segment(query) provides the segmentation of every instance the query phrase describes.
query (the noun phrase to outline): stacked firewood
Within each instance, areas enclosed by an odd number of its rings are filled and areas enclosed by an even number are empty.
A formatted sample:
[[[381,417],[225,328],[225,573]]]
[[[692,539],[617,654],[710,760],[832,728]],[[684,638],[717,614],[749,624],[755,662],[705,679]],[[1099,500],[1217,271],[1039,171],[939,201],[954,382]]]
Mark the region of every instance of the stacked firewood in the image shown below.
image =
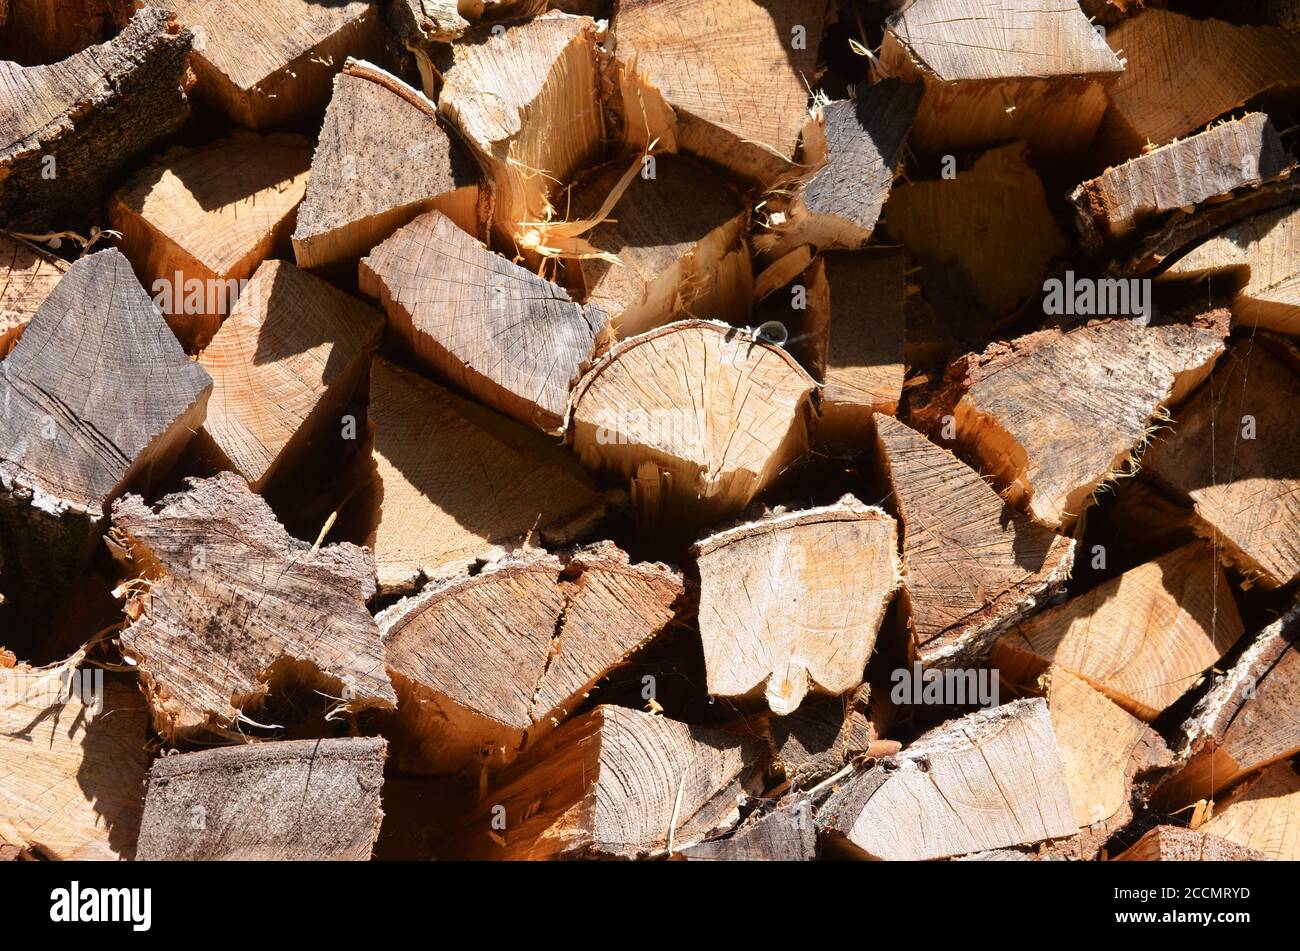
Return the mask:
[[[0,0],[0,402],[0,858],[554,859],[1300,859],[1300,348],[1300,4],[1120,0]]]

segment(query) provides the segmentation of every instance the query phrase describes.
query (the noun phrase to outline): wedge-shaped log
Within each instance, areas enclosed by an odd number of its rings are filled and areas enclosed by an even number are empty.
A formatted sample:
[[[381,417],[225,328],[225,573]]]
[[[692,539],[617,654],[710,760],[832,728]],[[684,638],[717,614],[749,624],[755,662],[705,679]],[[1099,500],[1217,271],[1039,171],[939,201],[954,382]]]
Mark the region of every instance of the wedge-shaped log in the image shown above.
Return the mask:
[[[774,260],[801,245],[854,250],[864,246],[871,237],[895,178],[905,142],[924,92],[923,84],[887,79],[860,90],[854,99],[832,102],[818,108],[813,120],[805,124],[800,153],[801,164],[814,169],[796,182],[786,183],[764,203],[769,230],[755,235],[754,248]]]
[[[28,231],[62,229],[95,216],[109,189],[135,160],[182,126],[189,115],[187,57],[194,39],[190,31],[179,29],[172,15],[160,10],[139,10],[122,32],[109,42],[82,51],[56,64],[27,67],[0,60],[0,186],[0,223]]]
[[[437,99],[439,109],[475,155],[492,190],[494,234],[501,247],[511,253],[537,250],[522,244],[526,230],[552,217],[551,195],[601,154],[604,133],[603,110],[597,94],[602,85],[596,47],[597,27],[591,18],[550,13],[499,29],[482,27],[451,48],[452,64],[443,70],[443,84]]]
[[[110,502],[129,487],[143,486],[164,476],[202,422],[212,383],[204,369],[189,361],[133,275],[127,259],[112,248],[78,260],[40,306],[17,345],[0,366],[0,544],[3,551],[3,588],[6,598],[25,610],[40,611],[60,587],[76,578],[97,543]]]
[[[302,136],[279,134],[265,138],[247,132],[205,147],[172,149],[142,171],[114,196],[110,211],[113,227],[122,233],[120,245],[183,345],[192,353],[205,347],[235,304],[244,284],[264,259],[286,255],[298,205],[304,193],[311,156],[310,144]]]
[[[1300,777],[1289,762],[1277,762],[1248,784],[1225,806],[1216,809],[1215,816],[1202,828],[1206,832],[1227,839],[1242,847],[1263,853],[1270,859],[1282,861],[1300,861]]]
[[[1184,210],[1242,189],[1289,176],[1297,163],[1286,150],[1275,127],[1264,113],[1251,113],[1136,157],[1080,185],[1070,196],[1076,210],[1076,223],[1087,247],[1096,253],[1107,243],[1124,239],[1137,229],[1157,224],[1172,211]]]
[[[215,381],[205,428],[231,468],[246,479],[255,491],[261,491],[282,468],[291,472],[304,447],[327,428],[339,427],[343,408],[368,376],[370,359],[378,344],[384,321],[380,313],[285,261],[264,261],[199,361]]]
[[[887,20],[879,61],[884,75],[925,82],[925,94],[912,135],[913,147],[929,152],[961,151],[1012,138],[1025,140],[1039,153],[1061,155],[1087,148],[1106,110],[1108,90],[1125,67],[1090,24],[1074,0],[919,0]]]
[[[816,829],[810,804],[806,801],[798,801],[762,814],[756,813],[739,826],[733,834],[725,838],[703,842],[681,850],[680,857],[689,861],[781,861],[814,861],[816,852]]]
[[[200,98],[245,127],[261,130],[296,122],[317,122],[330,96],[332,79],[348,56],[369,57],[380,51],[382,40],[377,4],[363,0],[336,0],[327,4],[308,0],[263,0],[253,6],[236,0],[142,0],[149,5],[173,10],[181,23],[204,38],[192,59]]]
[[[1143,469],[1162,487],[1194,503],[1198,532],[1212,540],[1221,558],[1267,588],[1286,585],[1300,573],[1300,444],[1291,431],[1300,409],[1300,358],[1283,343],[1274,348],[1262,340],[1234,346],[1216,368],[1211,378],[1175,416],[1172,433],[1162,433],[1143,456]]]
[[[1034,697],[979,711],[928,733],[890,760],[842,782],[816,816],[819,830],[830,845],[856,857],[889,860],[929,860],[1071,837],[1076,833],[1075,809],[1046,703]]]
[[[796,710],[810,691],[839,696],[860,685],[886,609],[899,582],[898,533],[893,517],[848,495],[834,505],[774,514],[713,534],[694,546],[701,577],[699,620],[710,694],[729,698],[762,697],[772,712],[782,717]]]
[[[440,857],[461,859],[632,858],[655,856],[689,846],[730,829],[739,819],[738,800],[759,791],[763,764],[761,740],[701,727],[611,705],[602,705],[557,729],[526,753],[490,787],[478,806],[458,822]],[[538,789],[548,792],[539,804]]]
[[[787,352],[722,323],[695,320],[678,322],[619,343],[582,378],[571,396],[569,437],[580,460],[589,467],[628,480],[639,514],[648,524],[667,517],[708,524],[739,513],[790,464],[807,450],[810,401],[816,384]]]
[[[817,76],[817,57],[828,9],[827,0],[731,0],[706,6],[690,0],[618,0],[612,26],[619,73],[625,139],[635,147],[644,148],[655,142],[669,151],[690,151],[751,185],[767,185],[792,172],[800,133],[808,112],[809,88]]]
[[[69,265],[61,259],[45,252],[33,245],[0,232],[0,359],[4,358],[17,342],[25,327],[68,269]]]
[[[590,356],[606,315],[597,308],[576,305],[563,288],[489,250],[439,212],[433,210],[400,230],[361,261],[361,290],[381,301],[395,330],[421,358],[458,389],[529,426],[546,431],[560,430],[571,385]]]
[[[1161,274],[1161,279],[1199,279],[1221,275],[1237,285],[1232,306],[1235,322],[1300,337],[1300,205],[1291,205],[1254,216],[1227,228],[1185,254]]]
[[[396,77],[364,61],[349,59],[335,83],[292,239],[296,261],[301,267],[354,276],[356,261],[398,229],[425,212],[439,209],[469,234],[482,235],[484,223],[479,222],[478,173],[466,151],[441,128],[435,104]]]
[[[613,499],[598,492],[569,454],[546,438],[377,357],[372,367],[370,415],[374,433],[375,478],[358,503],[370,520],[368,545],[375,553],[381,592],[412,591],[422,578],[452,577],[479,560],[493,560],[538,532],[544,540],[560,544],[576,537],[604,513]]]
[[[1127,318],[1107,319],[1066,330],[1052,328],[989,346],[983,353],[961,358],[948,368],[947,376],[957,443],[989,475],[1013,504],[1023,507],[1041,524],[1068,529],[1091,502],[1098,488],[1124,471],[1167,406],[1179,404],[1208,374],[1222,351],[1229,324],[1228,312],[1216,309],[1189,321],[1145,325]]]
[[[1027,162],[1025,147],[1019,143],[991,150],[978,158],[971,169],[957,171],[955,178],[902,184],[892,191],[883,213],[884,224],[892,238],[913,254],[954,271],[954,278],[985,307],[1000,317],[1012,312],[1038,291],[1051,264],[1068,246],[1048,207],[1042,182]]]
[[[1199,128],[1264,93],[1290,91],[1300,87],[1300,37],[1275,27],[1239,26],[1217,19],[1200,19],[1168,10],[1148,9],[1117,24],[1106,37],[1112,48],[1123,51],[1127,66],[1111,90],[1111,103],[1093,146],[1114,161],[1141,154],[1148,145],[1164,145]]]
[[[127,24],[134,8],[133,0],[15,0],[5,0],[0,6],[0,27],[5,26],[7,10],[9,35],[7,56],[26,62],[48,63],[74,55],[90,46],[108,40]],[[5,38],[0,38],[0,48],[5,44]]]
[[[158,758],[150,771],[137,857],[141,861],[368,861],[379,832],[386,741],[379,737],[350,737],[346,738],[259,743]]]
[[[685,592],[680,574],[660,564],[633,563],[610,542],[563,559],[540,552],[494,563],[477,575],[438,583],[388,609],[379,617],[388,668],[399,693],[398,730],[394,755],[403,771],[450,773],[507,765],[575,711],[598,680],[650,641],[674,616],[674,607]]]
[[[906,590],[916,653],[925,663],[943,666],[963,663],[982,655],[999,633],[1047,600],[1066,580],[1073,561],[1074,543],[1041,527],[1008,505],[973,469],[897,420],[877,414],[875,422],[880,454],[893,490],[893,504],[901,524]]]
[[[1144,720],[1151,720],[1194,685],[1242,635],[1244,629],[1227,581],[1209,546],[1197,541],[1126,572],[1077,597],[1028,618],[1006,633],[994,647],[993,662],[1023,682],[1053,663],[1083,677],[1125,709]]]
[[[0,794],[0,851],[7,846],[43,859],[111,860],[133,856],[140,819],[148,757],[146,749],[148,717],[138,690],[104,678],[102,671],[63,665],[49,669],[6,665],[0,651],[0,772],[5,778]]]
[[[609,314],[608,332],[615,339],[637,335],[687,315],[719,319],[740,324],[748,323],[752,297],[752,265],[745,241],[750,211],[728,184],[697,163],[668,153],[642,158],[640,169],[620,193],[630,165],[626,159],[606,163],[576,181],[565,198],[566,217],[581,222],[599,220],[603,208],[606,217],[587,232],[588,253],[602,255],[580,258],[575,265],[581,298]],[[612,208],[605,209],[607,200],[618,198]]]
[[[1243,846],[1217,835],[1172,825],[1158,825],[1150,830],[1130,848],[1114,858],[1114,861],[1172,861],[1179,862],[1200,861],[1213,862],[1236,861],[1261,861],[1270,859],[1264,853]]]
[[[375,590],[373,562],[369,551],[347,543],[316,549],[288,535],[265,502],[234,473],[224,472],[208,480],[188,479],[186,491],[166,496],[154,511],[139,496],[128,496],[114,504],[111,547],[126,569],[144,582],[130,587],[125,611],[132,622],[119,638],[124,652],[137,664],[158,732],[170,742],[231,728],[270,695],[298,682],[311,684],[339,701],[339,710],[394,709],[397,699],[385,671],[380,633],[365,604]]]
[[[1281,618],[1269,625],[1201,700],[1181,729],[1183,741],[1178,751],[1180,771],[1158,790],[1158,799],[1167,809],[1177,809],[1202,799],[1214,799],[1220,791],[1254,771],[1300,752],[1300,712],[1296,709],[1300,690],[1300,654],[1295,641],[1300,632],[1300,605],[1293,605]]]

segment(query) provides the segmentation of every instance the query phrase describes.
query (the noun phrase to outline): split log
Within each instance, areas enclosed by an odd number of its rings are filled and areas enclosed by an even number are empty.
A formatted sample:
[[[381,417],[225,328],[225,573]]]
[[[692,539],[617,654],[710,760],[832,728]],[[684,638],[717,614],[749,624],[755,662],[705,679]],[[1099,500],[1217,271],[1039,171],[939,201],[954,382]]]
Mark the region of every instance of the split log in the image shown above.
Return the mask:
[[[312,147],[302,136],[281,134],[264,138],[246,133],[204,147],[172,149],[142,171],[114,196],[110,211],[113,228],[121,232],[120,245],[185,348],[194,353],[207,345],[259,264],[270,257],[286,256],[298,206],[304,196]]]
[[[1171,766],[1173,757],[1160,735],[1065,668],[1050,665],[1040,680],[1074,806],[1078,837],[1069,850],[1084,860],[1093,859],[1111,836],[1129,824],[1154,784]]]
[[[550,432],[560,430],[571,385],[591,356],[596,336],[605,323],[605,315],[599,308],[576,305],[562,288],[485,247],[438,211],[421,216],[374,249],[360,264],[361,290],[381,301],[396,332],[419,357],[456,388],[531,427]]]
[[[384,321],[380,313],[285,261],[264,261],[199,361],[215,382],[204,429],[224,456],[224,462],[260,493],[281,471],[291,477],[307,445],[340,425],[343,408],[368,378],[370,359],[378,345]]]
[[[1173,211],[1187,211],[1204,202],[1219,199],[1237,190],[1288,177],[1296,166],[1268,117],[1262,113],[1251,113],[1139,156],[1080,185],[1070,196],[1076,211],[1076,223],[1087,248],[1095,254],[1107,243],[1124,239],[1136,229],[1148,227]]]
[[[353,737],[347,738],[259,743],[158,758],[150,772],[137,856],[140,861],[362,861],[370,859],[383,815],[380,799],[387,742],[383,738]]]
[[[883,213],[884,224],[892,238],[917,256],[923,256],[954,270],[980,303],[1001,317],[1013,312],[1038,291],[1052,263],[1061,256],[1068,246],[1048,207],[1042,183],[1027,162],[1024,144],[1013,144],[984,153],[969,170],[960,170],[952,180],[921,181],[902,185],[892,191]]]
[[[1300,693],[1300,654],[1295,641],[1300,632],[1300,605],[1293,605],[1284,616],[1266,628],[1226,673],[1217,678],[1214,687],[1203,697],[1181,729],[1183,741],[1178,751],[1180,771],[1158,790],[1158,798],[1169,811],[1202,799],[1210,800],[1238,780],[1279,760],[1300,754],[1300,717],[1295,702]]]
[[[738,801],[761,791],[762,743],[756,739],[687,724],[617,706],[603,705],[557,729],[520,758],[488,791],[478,806],[459,821],[441,857],[454,859],[641,858],[673,853],[730,829],[739,819]],[[548,791],[539,803],[537,790]]]
[[[749,321],[753,283],[752,266],[745,238],[749,223],[749,208],[722,179],[690,160],[666,153],[642,158],[639,172],[624,186],[622,179],[628,171],[627,159],[606,163],[576,181],[564,198],[565,217],[578,222],[599,221],[586,235],[590,256],[577,259],[575,282],[580,298],[611,316],[605,333],[615,340],[643,333],[689,315],[743,325]],[[617,203],[607,210],[604,203],[617,197]]]
[[[1017,701],[969,715],[926,734],[896,756],[845,781],[820,809],[816,821],[827,845],[855,857],[888,860],[929,860],[1071,837],[1076,833],[1075,810],[1046,704],[1038,698]]]
[[[3,589],[12,602],[39,613],[62,585],[75,579],[97,545],[110,502],[129,487],[143,487],[164,477],[203,420],[212,382],[204,370],[187,359],[119,252],[109,249],[78,260],[40,306],[17,345],[0,366],[0,402],[5,422],[0,428],[0,546],[3,550]]]
[[[958,445],[987,472],[1009,500],[1045,525],[1068,529],[1091,502],[1098,488],[1125,472],[1167,406],[1179,404],[1211,371],[1228,331],[1229,313],[1215,309],[1188,321],[1145,325],[1129,318],[1107,319],[1066,330],[1051,327],[1005,343],[996,341],[982,353],[961,358],[947,369],[947,391],[937,404],[950,407]],[[1075,313],[1149,311],[1151,302],[1133,307],[1132,288],[1125,282],[1089,282],[1077,292],[1104,298],[1088,309],[1078,304],[1070,271],[1061,292]]]
[[[76,670],[70,664],[36,669],[24,665],[6,666],[4,652],[0,650],[0,773],[5,779],[0,791],[0,848],[12,847],[46,859],[112,860],[132,857],[139,825],[147,767],[147,717],[142,698],[135,688],[104,680],[102,671]]]
[[[14,62],[0,61],[0,210],[0,224],[29,230],[56,230],[91,219],[120,175],[138,158],[181,127],[189,115],[187,55],[195,38],[164,11],[139,9],[125,29],[112,40],[50,65],[23,67]]]
[[[1111,101],[1093,147],[1113,160],[1139,155],[1149,146],[1161,146],[1194,131],[1261,94],[1300,88],[1300,37],[1276,27],[1237,26],[1218,19],[1198,19],[1168,10],[1148,9],[1115,25],[1106,38],[1112,48],[1123,51],[1127,66],[1111,90]]]
[[[1074,0],[919,0],[888,20],[879,57],[882,74],[925,82],[925,95],[912,134],[913,147],[933,154],[966,150],[1013,138],[1027,141],[1036,152],[1056,156],[1087,148],[1106,110],[1107,94],[1125,67],[1090,24]]]
[[[73,55],[91,46],[108,40],[127,24],[134,7],[131,0],[7,0],[0,7],[8,9],[9,29],[13,37],[23,37],[20,44],[15,38],[9,41],[8,56],[29,63],[50,63]],[[0,14],[0,26],[5,25],[5,17]]]
[[[1150,721],[1191,688],[1243,634],[1244,628],[1226,579],[1209,546],[1197,541],[1113,578],[1088,592],[1021,621],[994,645],[993,662],[1024,683],[1052,663],[1080,676],[1138,718]]]
[[[872,234],[896,176],[905,142],[924,92],[924,86],[887,79],[858,91],[856,98],[820,106],[814,119],[805,125],[800,155],[801,164],[816,170],[795,184],[786,184],[766,201],[768,231],[755,235],[754,249],[775,260],[799,245],[854,250],[865,245]]]
[[[372,366],[370,400],[376,470],[370,489],[358,497],[360,508],[370,515],[367,545],[375,554],[380,592],[414,591],[421,579],[453,576],[479,560],[493,560],[538,532],[544,540],[560,545],[578,536],[605,513],[613,498],[598,493],[569,454],[545,438],[377,357]],[[468,469],[462,462],[466,458],[476,463]]]
[[[541,552],[495,562],[476,575],[437,583],[379,615],[388,669],[399,695],[395,759],[405,772],[454,773],[499,768],[510,763],[578,709],[599,680],[651,641],[672,619],[685,590],[680,574],[661,564],[633,563],[611,542],[562,559]]]
[[[817,77],[817,62],[828,6],[826,0],[733,0],[705,6],[691,0],[619,0],[612,23],[625,138],[631,147],[644,149],[656,141],[663,149],[693,153],[750,185],[769,185],[794,171],[796,148],[807,113],[809,89]]]
[[[1235,345],[1216,367],[1210,379],[1174,417],[1172,434],[1160,434],[1143,456],[1143,470],[1157,484],[1194,504],[1199,533],[1212,540],[1220,557],[1256,583],[1272,588],[1290,583],[1300,572],[1300,445],[1291,431],[1300,409],[1300,359],[1279,346],[1277,353],[1263,337],[1258,342]]]
[[[178,20],[201,38],[191,62],[198,79],[196,94],[208,104],[243,126],[259,131],[292,123],[316,124],[330,97],[333,78],[349,55],[361,58],[373,57],[380,49],[382,37],[377,6],[365,0],[334,0],[328,4],[305,0],[264,0],[253,6],[234,0],[143,0],[145,4],[173,10]]]
[[[152,711],[155,728],[168,742],[232,730],[272,694],[299,683],[310,684],[339,703],[333,714],[395,707],[396,697],[385,673],[380,633],[365,604],[375,590],[373,560],[367,550],[346,543],[317,549],[288,535],[264,501],[233,473],[222,473],[209,480],[188,479],[186,491],[166,496],[154,511],[139,496],[128,496],[114,504],[110,549],[141,584],[130,586],[125,611],[132,623],[119,637],[124,654],[135,662]]]
[[[1198,279],[1222,275],[1237,286],[1232,308],[1237,323],[1300,337],[1300,206],[1294,205],[1266,212],[1233,225],[1186,253],[1160,275],[1161,280]]]
[[[1050,598],[1066,579],[1074,559],[1074,542],[1051,533],[1008,505],[975,471],[907,426],[889,417],[878,415],[874,418],[881,457],[902,531],[906,605],[910,611],[915,653],[927,664],[943,666],[963,664],[982,655],[999,633]]]
[[[838,772],[851,760],[862,755],[889,755],[898,751],[898,743],[878,740],[868,707],[869,687],[865,684],[848,697],[812,697],[791,715],[768,718],[768,736],[774,768],[797,789],[808,789]]]
[[[486,236],[486,222],[480,222],[480,194],[477,171],[465,150],[440,127],[435,104],[397,78],[364,61],[349,59],[335,80],[334,93],[327,110],[292,240],[298,266],[354,278],[357,260],[416,217],[431,210],[439,210],[471,235]]]
[[[816,850],[816,829],[810,803],[805,800],[748,819],[729,837],[700,843],[681,850],[680,858],[691,861],[814,861]]]
[[[591,469],[610,473],[629,482],[638,513],[647,524],[670,518],[684,528],[691,523],[710,524],[739,513],[807,448],[810,402],[816,384],[787,352],[726,324],[698,320],[677,322],[617,344],[580,380],[571,397],[569,438],[580,460]]]
[[[900,580],[896,521],[882,510],[846,496],[833,505],[768,515],[709,536],[693,547],[701,577],[699,621],[710,695],[737,699],[761,697],[778,717],[794,713],[809,692],[839,696],[861,685],[885,611]]]
[[[1160,825],[1151,829],[1126,851],[1115,857],[1113,861],[1174,861],[1178,862],[1199,861],[1211,862],[1234,861],[1259,861],[1268,860],[1269,856],[1226,839],[1203,831],[1196,831],[1172,825]]]
[[[604,132],[602,104],[597,97],[602,84],[598,63],[596,22],[589,18],[546,13],[534,19],[496,29],[479,28],[451,49],[452,62],[443,72],[443,84],[438,99],[439,110],[477,157],[487,183],[491,185],[495,239],[510,253],[537,250],[522,246],[526,230],[552,218],[551,194],[601,154]]]
[[[45,252],[33,245],[0,232],[0,359],[4,358],[18,342],[25,327],[68,269],[69,265],[61,259]]]
[[[1300,861],[1300,779],[1291,763],[1279,762],[1270,767],[1250,783],[1204,826],[1205,832],[1222,837],[1242,847],[1263,853],[1270,859],[1282,861]]]

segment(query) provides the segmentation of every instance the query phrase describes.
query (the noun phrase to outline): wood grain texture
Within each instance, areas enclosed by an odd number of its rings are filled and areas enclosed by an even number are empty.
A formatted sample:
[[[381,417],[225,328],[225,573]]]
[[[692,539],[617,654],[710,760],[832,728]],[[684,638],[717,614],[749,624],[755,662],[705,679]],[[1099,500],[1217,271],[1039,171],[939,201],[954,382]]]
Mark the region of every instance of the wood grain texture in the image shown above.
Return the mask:
[[[447,773],[500,767],[511,762],[581,707],[596,682],[644,646],[669,623],[685,590],[680,574],[659,563],[633,563],[611,542],[561,558],[540,552],[494,562],[477,575],[433,584],[418,595],[397,603],[379,616],[388,668],[399,693],[399,738],[395,740],[395,758],[405,771]]]
[[[1216,810],[1214,817],[1202,828],[1205,832],[1222,837],[1243,847],[1262,853],[1270,859],[1281,861],[1295,861],[1300,859],[1300,778],[1290,763],[1280,762],[1270,767],[1248,785],[1225,806]]]
[[[260,743],[158,758],[151,769],[137,857],[141,861],[364,861],[370,859],[383,814],[380,801],[386,746],[384,738],[354,737]]]
[[[49,63],[75,55],[90,46],[109,40],[129,21],[134,5],[131,0],[6,0],[9,28],[14,38],[8,41],[8,56],[26,63]],[[4,25],[5,17],[0,15],[0,26]]]
[[[1228,330],[1228,312],[1216,309],[1187,322],[1149,324],[1125,318],[1102,320],[1067,330],[1049,329],[991,345],[981,354],[961,358],[948,368],[948,382],[962,393],[953,411],[958,442],[1011,500],[1047,526],[1068,528],[1092,501],[1098,488],[1121,473],[1140,450],[1164,407],[1179,404],[1209,373],[1222,350]]]
[[[441,856],[450,859],[525,859],[598,857],[615,858],[651,857],[684,848],[726,831],[739,820],[738,797],[758,793],[763,762],[761,741],[610,705],[601,705],[550,734],[491,785],[479,806],[458,821]],[[504,810],[504,828],[492,820]],[[536,792],[540,788],[549,791],[539,804]]]
[[[292,469],[297,455],[327,428],[340,427],[342,408],[368,376],[370,359],[378,344],[384,322],[382,314],[285,261],[264,261],[198,362],[215,381],[204,428],[233,468],[258,492],[284,467]]]
[[[651,522],[664,516],[708,523],[737,514],[808,448],[807,416],[815,383],[787,352],[728,325],[704,321],[681,321],[619,343],[591,368],[574,389],[571,399],[569,438],[579,459],[588,467],[629,481],[640,516]]]
[[[789,716],[767,717],[767,731],[774,768],[797,789],[807,789],[841,771],[850,760],[869,754],[877,737],[869,706],[870,685],[865,684],[845,697],[811,697]]]
[[[1079,675],[1137,717],[1150,721],[1192,687],[1242,635],[1244,628],[1226,579],[1209,546],[1197,541],[1126,572],[1069,601],[1047,609],[1013,627],[994,647],[994,661],[1010,671],[1041,670],[1051,662]]]
[[[1128,66],[1111,90],[1112,100],[1093,147],[1115,160],[1141,154],[1147,144],[1161,146],[1200,127],[1265,92],[1292,90],[1300,85],[1300,37],[1274,27],[1237,26],[1217,19],[1199,19],[1163,9],[1147,9],[1118,23],[1105,37],[1113,49],[1122,50]]]
[[[899,518],[903,540],[903,559],[915,650],[926,663],[942,665],[960,663],[984,653],[998,634],[1052,595],[1067,578],[1074,556],[1074,542],[1051,533],[1011,507],[975,472],[951,454],[898,421],[880,414],[874,418],[880,453],[893,491],[892,504]]]
[[[439,209],[469,234],[480,235],[478,173],[468,153],[441,128],[434,103],[396,77],[364,61],[349,59],[334,81],[334,90],[311,164],[311,172],[292,238],[296,262],[303,268],[344,270],[418,215]]]
[[[194,37],[163,10],[138,10],[126,28],[111,41],[82,51],[61,62],[28,67],[0,60],[0,224],[27,230],[58,230],[91,219],[117,179],[135,160],[182,126],[189,114],[187,59]],[[54,157],[55,178],[47,178],[45,157]]]
[[[373,56],[381,45],[378,5],[364,0],[332,0],[326,4],[305,0],[260,0],[256,5],[233,0],[142,0],[146,5],[173,10],[178,20],[197,35],[192,67],[198,78],[196,93],[211,106],[247,128],[262,130],[295,122],[316,122],[330,97],[332,80],[349,55],[361,58]]]
[[[822,807],[816,818],[820,832],[835,846],[856,857],[889,860],[928,860],[1070,837],[1076,833],[1074,804],[1046,704],[1040,699],[1026,699],[971,714],[928,733],[889,761],[847,779]]]
[[[923,80],[927,91],[913,130],[914,147],[930,152],[961,151],[1013,138],[1027,141],[1038,152],[1057,155],[1082,149],[1090,142],[1106,109],[1106,93],[1124,67],[1093,29],[1073,0],[919,0],[888,19],[880,54],[883,75]]]
[[[422,579],[454,575],[480,559],[492,560],[537,534],[558,544],[572,539],[603,515],[614,499],[597,491],[568,453],[544,437],[475,404],[460,399],[423,379],[376,357],[372,368],[370,416],[374,432],[375,479],[359,505],[371,514],[368,545],[375,553],[381,592],[411,591]]]
[[[1268,860],[1269,856],[1253,849],[1244,847],[1222,837],[1202,831],[1196,831],[1173,825],[1159,825],[1148,831],[1131,847],[1112,860],[1117,861],[1159,861],[1192,862],[1257,861]]]
[[[747,819],[729,837],[699,843],[681,850],[680,858],[690,861],[718,861],[731,862],[773,861],[786,862],[815,860],[816,850],[816,829],[810,804],[806,801],[799,801]]]
[[[1212,541],[1221,557],[1257,583],[1270,587],[1288,584],[1300,571],[1300,445],[1289,432],[1300,406],[1300,360],[1282,360],[1264,338],[1234,346],[1216,367],[1212,376],[1175,415],[1171,433],[1160,433],[1142,459],[1144,469],[1161,487],[1194,504],[1199,532]],[[1242,438],[1253,420],[1255,439]],[[1277,353],[1288,352],[1283,343]]]
[[[796,148],[817,73],[817,55],[829,7],[825,0],[734,0],[704,5],[690,0],[618,0],[611,27],[618,60],[626,140],[637,149],[657,140],[666,149],[690,152],[722,168],[748,184],[767,185],[792,171]]]
[[[69,267],[67,262],[33,245],[0,232],[0,359],[4,358],[17,342],[25,327]]]
[[[222,473],[208,480],[187,479],[187,491],[166,496],[154,510],[136,495],[114,503],[111,547],[130,573],[145,580],[127,597],[126,612],[132,623],[119,637],[124,652],[135,661],[152,709],[155,728],[169,741],[233,729],[246,712],[258,708],[269,694],[296,683],[312,684],[338,702],[337,712],[395,708],[396,696],[385,672],[379,631],[365,604],[375,590],[373,561],[369,551],[347,543],[316,549],[289,536],[264,501],[233,473]]]
[[[848,495],[834,505],[772,514],[710,535],[693,547],[701,577],[699,621],[710,695],[734,698],[761,697],[774,714],[785,716],[797,709],[809,692],[842,695],[860,685],[886,609],[899,582],[898,533],[893,517]]]
[[[311,144],[302,136],[282,134],[265,137],[244,133],[204,147],[172,149],[146,167],[114,196],[110,210],[113,227],[121,232],[120,247],[163,310],[170,326],[187,350],[194,353],[207,345],[237,299],[241,281],[251,277],[261,261],[287,252],[298,206],[304,195],[311,158]]]
[[[1232,120],[1141,155],[1079,185],[1070,196],[1076,211],[1076,224],[1089,250],[1099,251],[1105,242],[1123,239],[1140,227],[1149,227],[1171,212],[1185,210],[1232,192],[1289,176],[1296,164],[1267,115],[1256,112]]]
[[[548,432],[560,429],[572,384],[591,355],[596,337],[607,317],[599,308],[576,305],[564,289],[485,247],[437,210],[416,219],[373,250],[360,264],[361,290],[381,301],[395,330],[420,358],[458,389],[529,426]]]
[[[0,651],[0,829],[0,845],[16,848],[46,859],[111,860],[133,856],[140,819],[147,768],[147,715],[141,695],[132,687],[112,681],[103,684],[102,696],[88,695],[76,686],[92,668],[77,673],[70,668],[31,668],[24,665],[6,666]]]

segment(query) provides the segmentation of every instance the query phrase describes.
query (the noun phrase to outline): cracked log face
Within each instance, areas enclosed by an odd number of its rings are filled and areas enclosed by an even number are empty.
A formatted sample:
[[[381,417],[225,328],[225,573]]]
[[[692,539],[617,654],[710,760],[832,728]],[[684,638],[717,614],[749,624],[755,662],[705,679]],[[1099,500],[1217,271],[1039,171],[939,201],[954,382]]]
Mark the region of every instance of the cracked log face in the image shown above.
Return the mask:
[[[564,558],[541,553],[497,561],[475,576],[439,583],[389,609],[379,617],[389,672],[400,695],[394,757],[407,771],[443,773],[494,771],[509,763],[575,712],[598,680],[645,645],[671,621],[684,589],[680,574],[660,564],[632,563],[610,542]]]
[[[860,685],[881,623],[900,577],[896,522],[881,509],[865,505],[849,495],[835,505],[772,515],[719,532],[699,542],[694,549],[701,576],[700,627],[710,694],[729,698],[762,697],[774,715],[785,716],[797,709],[809,692],[841,695]]]
[[[1280,861],[1300,861],[1300,827],[1295,818],[1300,809],[1300,777],[1289,762],[1277,762],[1245,785],[1225,804],[1216,809],[1213,817],[1202,829],[1207,833],[1224,838],[1241,847],[1262,853],[1270,859]]]
[[[122,649],[137,665],[158,732],[171,743],[210,732],[229,734],[268,697],[298,683],[312,684],[338,702],[337,712],[395,708],[396,697],[386,674],[379,631],[365,604],[375,590],[373,561],[369,551],[347,543],[315,549],[288,536],[264,501],[231,472],[206,480],[189,480],[186,491],[165,497],[155,511],[135,495],[114,504],[112,548],[140,584],[132,586],[125,610],[132,623],[121,635]]]

